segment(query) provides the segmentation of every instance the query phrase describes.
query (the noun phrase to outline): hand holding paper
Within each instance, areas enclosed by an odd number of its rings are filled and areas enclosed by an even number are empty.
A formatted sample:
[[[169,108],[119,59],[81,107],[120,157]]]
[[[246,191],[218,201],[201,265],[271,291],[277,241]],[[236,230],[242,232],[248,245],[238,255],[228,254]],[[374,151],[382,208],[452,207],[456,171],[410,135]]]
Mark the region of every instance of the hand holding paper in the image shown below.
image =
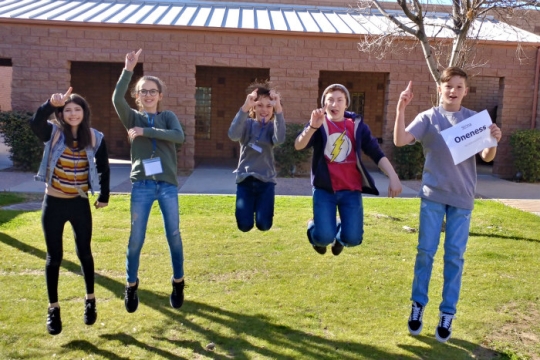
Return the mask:
[[[487,109],[464,120],[448,129],[440,131],[451,153],[455,165],[456,165],[487,148],[496,147],[501,135],[499,127],[492,127],[492,122],[487,111]]]

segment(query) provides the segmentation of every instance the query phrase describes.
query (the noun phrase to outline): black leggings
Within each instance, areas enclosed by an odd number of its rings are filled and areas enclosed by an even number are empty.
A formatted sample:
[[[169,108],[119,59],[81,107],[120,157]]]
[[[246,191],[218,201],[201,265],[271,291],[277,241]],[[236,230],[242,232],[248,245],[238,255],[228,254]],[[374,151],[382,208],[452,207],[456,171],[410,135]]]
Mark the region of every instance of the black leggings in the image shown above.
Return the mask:
[[[94,293],[94,263],[91,248],[92,226],[92,217],[90,207],[89,200],[81,197],[71,198],[61,198],[45,195],[42,206],[42,224],[47,250],[46,267],[45,271],[49,303],[53,303],[58,302],[58,286],[60,267],[63,257],[63,232],[65,223],[69,221],[73,230],[76,248],[76,253],[81,263],[82,271],[84,277],[87,295]]]

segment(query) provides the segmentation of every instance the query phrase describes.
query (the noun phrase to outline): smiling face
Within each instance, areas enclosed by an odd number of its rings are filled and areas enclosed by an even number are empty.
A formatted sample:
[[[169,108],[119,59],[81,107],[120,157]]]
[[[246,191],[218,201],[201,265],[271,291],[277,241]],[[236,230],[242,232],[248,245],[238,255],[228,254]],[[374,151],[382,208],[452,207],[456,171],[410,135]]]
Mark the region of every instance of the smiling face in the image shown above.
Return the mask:
[[[458,75],[453,75],[447,82],[443,82],[438,88],[440,96],[441,101],[441,105],[445,111],[456,112],[460,110],[463,98],[467,95],[468,89],[465,78]]]
[[[150,80],[146,80],[142,79],[137,83],[135,96],[137,104],[145,111],[149,113],[156,113],[158,109],[159,102],[162,100],[163,96],[162,92],[160,88],[159,84],[154,81]]]
[[[326,111],[327,117],[332,121],[342,121],[344,118],[344,113],[348,106],[348,99],[346,94],[342,91],[338,90],[333,91],[329,92],[325,95],[324,102],[325,106],[327,106]]]
[[[262,121],[263,118],[267,121],[271,120],[273,116],[274,112],[274,108],[272,104],[271,99],[267,96],[259,96],[259,97],[254,108],[255,115],[257,121]]]
[[[79,126],[82,122],[84,118],[84,111],[82,107],[78,104],[74,102],[68,102],[64,107],[62,111],[62,116],[64,123],[71,126],[73,132],[76,133]]]

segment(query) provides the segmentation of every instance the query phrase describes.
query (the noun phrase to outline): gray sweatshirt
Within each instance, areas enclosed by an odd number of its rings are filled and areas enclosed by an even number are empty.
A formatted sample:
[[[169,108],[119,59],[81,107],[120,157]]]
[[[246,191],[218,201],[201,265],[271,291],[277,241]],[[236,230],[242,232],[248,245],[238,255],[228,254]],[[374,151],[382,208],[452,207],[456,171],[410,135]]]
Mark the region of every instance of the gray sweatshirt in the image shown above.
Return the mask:
[[[244,112],[240,109],[233,120],[229,129],[228,135],[231,140],[240,142],[240,156],[238,166],[235,171],[236,175],[236,183],[240,183],[248,177],[252,176],[260,181],[276,183],[276,172],[274,164],[274,160],[273,147],[283,143],[285,139],[285,121],[282,113],[275,114],[275,120],[266,122],[263,124],[254,119],[248,118],[248,113]]]

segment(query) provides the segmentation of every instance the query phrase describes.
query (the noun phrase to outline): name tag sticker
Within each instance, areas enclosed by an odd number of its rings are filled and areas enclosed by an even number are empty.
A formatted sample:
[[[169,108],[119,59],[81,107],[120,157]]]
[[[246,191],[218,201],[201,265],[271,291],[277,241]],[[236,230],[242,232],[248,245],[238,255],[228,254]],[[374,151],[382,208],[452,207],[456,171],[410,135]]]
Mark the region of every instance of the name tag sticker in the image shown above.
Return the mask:
[[[262,148],[259,146],[253,143],[250,143],[247,145],[256,151],[260,153],[262,153]]]
[[[155,158],[146,159],[142,161],[144,168],[145,174],[146,176],[150,176],[158,174],[160,174],[163,172],[161,162],[159,157],[155,157]]]

